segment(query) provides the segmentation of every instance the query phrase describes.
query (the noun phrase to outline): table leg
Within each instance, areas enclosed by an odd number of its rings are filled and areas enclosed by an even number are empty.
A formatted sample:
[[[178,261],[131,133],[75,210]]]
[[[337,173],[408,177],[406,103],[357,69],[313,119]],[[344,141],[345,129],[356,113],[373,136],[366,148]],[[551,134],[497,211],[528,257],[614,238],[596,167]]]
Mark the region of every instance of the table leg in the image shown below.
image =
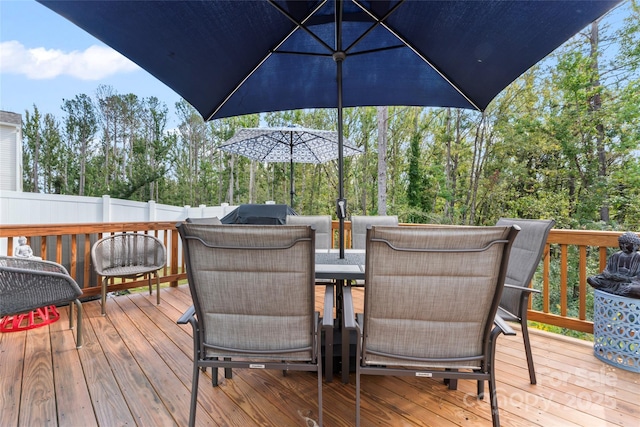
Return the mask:
[[[333,359],[334,355],[333,336],[333,327],[325,329],[325,382],[330,383],[333,379]]]
[[[344,309],[343,286],[348,286],[347,281],[341,280],[337,284],[339,291],[336,293],[340,295],[340,306],[335,310],[340,312],[340,323],[339,323],[341,330],[341,367],[342,381],[345,385],[349,383],[350,367],[350,330],[345,328],[344,313]]]
[[[336,302],[335,300],[336,308],[336,323],[341,329],[343,325],[342,318],[344,305],[343,298],[343,293],[342,288],[345,284],[345,280],[336,280],[335,296]]]

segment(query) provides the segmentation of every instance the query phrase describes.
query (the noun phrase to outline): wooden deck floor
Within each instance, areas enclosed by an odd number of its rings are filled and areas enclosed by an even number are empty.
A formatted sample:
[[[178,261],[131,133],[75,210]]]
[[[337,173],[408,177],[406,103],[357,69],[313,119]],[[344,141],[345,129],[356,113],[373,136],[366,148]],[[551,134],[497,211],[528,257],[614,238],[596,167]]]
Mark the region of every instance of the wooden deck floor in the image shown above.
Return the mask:
[[[101,317],[99,301],[83,303],[85,346],[76,351],[73,332],[68,329],[66,308],[61,310],[63,319],[53,324],[26,332],[0,333],[0,426],[186,426],[189,414],[192,346],[190,326],[179,326],[174,322],[191,303],[188,288],[183,287],[162,289],[162,304],[155,306],[155,296],[133,294],[108,299],[108,317]],[[593,357],[591,344],[544,333],[534,333],[532,337],[539,384],[530,386],[520,337],[500,337],[499,342],[497,381],[501,421],[504,426],[617,426],[638,427],[640,423],[640,375],[611,367]],[[226,426],[314,426],[317,419],[316,381],[312,373],[294,372],[284,376],[278,371],[235,370],[233,380],[223,380],[218,388],[211,387],[209,372],[200,382],[197,425]],[[363,377],[362,426],[490,426],[491,422],[489,403],[475,398],[475,383],[460,380],[458,390],[450,391],[439,380],[384,377]],[[354,425],[354,374],[349,384],[342,384],[338,377],[323,387],[325,427]]]

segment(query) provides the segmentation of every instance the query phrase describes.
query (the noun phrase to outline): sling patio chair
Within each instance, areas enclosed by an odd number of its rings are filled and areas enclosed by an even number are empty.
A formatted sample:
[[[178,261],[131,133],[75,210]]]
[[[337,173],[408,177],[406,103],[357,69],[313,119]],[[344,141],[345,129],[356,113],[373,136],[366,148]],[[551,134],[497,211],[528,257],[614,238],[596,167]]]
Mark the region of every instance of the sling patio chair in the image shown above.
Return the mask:
[[[110,278],[134,278],[148,276],[149,295],[152,294],[151,274],[156,277],[157,304],[160,304],[160,285],[158,271],[166,265],[166,249],[163,243],[155,237],[147,234],[133,233],[123,233],[105,237],[97,241],[91,249],[91,258],[93,266],[97,274],[103,277],[101,293],[102,315],[106,315],[106,305],[107,283]]]
[[[345,315],[347,326],[358,331],[356,375],[356,426],[360,425],[361,375],[385,375],[477,380],[479,397],[483,398],[482,386],[485,380],[489,382],[493,426],[499,426],[494,363],[496,340],[501,333],[514,334],[513,330],[496,315],[504,283],[511,245],[518,231],[518,227],[393,227],[373,226],[368,230],[366,244],[365,290],[364,311],[355,322],[351,313]],[[348,287],[345,293],[345,309],[352,298]]]
[[[351,233],[352,249],[366,249],[366,234],[368,226],[380,225],[389,226],[398,226],[398,217],[395,215],[373,215],[369,216],[363,215],[351,215]]]
[[[62,265],[53,262],[30,258],[0,256],[0,318],[7,316],[15,316],[52,305],[69,304],[69,328],[73,329],[73,315],[74,303],[77,308],[77,324],[76,347],[82,348],[82,306],[79,298],[82,294],[82,290]]]
[[[396,226],[399,224],[397,215],[373,215],[369,216],[363,215],[351,215],[351,223],[352,249],[366,249],[366,239],[367,227],[377,225],[384,226]],[[354,286],[364,286],[365,282],[362,280],[355,280],[350,283]]]
[[[193,375],[189,426],[195,425],[198,383],[201,368],[213,367],[212,376],[217,378],[217,368],[251,368],[310,371],[317,373],[318,387],[318,424],[322,426],[322,388],[321,327],[332,327],[331,316],[322,320],[315,310],[315,232],[311,226],[245,225],[203,225],[182,223],[177,225],[182,241],[189,288],[194,305],[178,320],[179,325],[189,323],[193,326],[194,352]]]
[[[332,239],[332,221],[330,215],[286,215],[286,225],[311,225],[315,227],[316,235],[315,249],[331,249]]]
[[[543,220],[500,218],[496,224],[500,226],[518,225],[521,229],[513,244],[507,271],[507,275],[498,313],[505,320],[519,323],[521,327],[531,384],[536,384],[536,378],[528,330],[527,317],[530,295],[539,291],[530,287],[531,281],[544,254],[548,235],[555,222],[554,220]]]

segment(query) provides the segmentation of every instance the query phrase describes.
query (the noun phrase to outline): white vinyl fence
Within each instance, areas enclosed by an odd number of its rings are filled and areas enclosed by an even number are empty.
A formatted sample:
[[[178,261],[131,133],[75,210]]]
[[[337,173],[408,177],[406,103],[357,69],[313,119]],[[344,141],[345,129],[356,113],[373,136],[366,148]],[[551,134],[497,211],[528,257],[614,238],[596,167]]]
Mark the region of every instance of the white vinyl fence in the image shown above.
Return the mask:
[[[138,202],[111,198],[110,196],[92,197],[34,193],[0,190],[0,226],[30,224],[38,225],[47,224],[54,224],[116,222],[181,221],[189,217],[194,218],[203,218],[216,216],[221,218],[238,207],[225,204],[218,206],[208,206],[202,205],[198,207],[186,206],[182,207],[160,204],[154,201],[144,202]],[[6,241],[0,246],[0,248],[6,248]]]

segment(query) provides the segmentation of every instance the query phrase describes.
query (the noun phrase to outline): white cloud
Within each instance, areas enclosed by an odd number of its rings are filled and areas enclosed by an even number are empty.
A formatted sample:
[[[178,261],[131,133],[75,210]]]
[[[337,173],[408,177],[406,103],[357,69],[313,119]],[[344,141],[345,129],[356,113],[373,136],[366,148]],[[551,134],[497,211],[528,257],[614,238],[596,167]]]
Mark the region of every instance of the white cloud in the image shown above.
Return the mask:
[[[115,74],[130,72],[139,69],[137,65],[111,48],[94,45],[83,51],[76,51],[66,52],[55,49],[48,49],[41,47],[28,49],[19,42],[15,41],[0,42],[0,73],[23,74],[28,78],[36,80],[51,79],[65,75],[84,80],[99,80]]]

